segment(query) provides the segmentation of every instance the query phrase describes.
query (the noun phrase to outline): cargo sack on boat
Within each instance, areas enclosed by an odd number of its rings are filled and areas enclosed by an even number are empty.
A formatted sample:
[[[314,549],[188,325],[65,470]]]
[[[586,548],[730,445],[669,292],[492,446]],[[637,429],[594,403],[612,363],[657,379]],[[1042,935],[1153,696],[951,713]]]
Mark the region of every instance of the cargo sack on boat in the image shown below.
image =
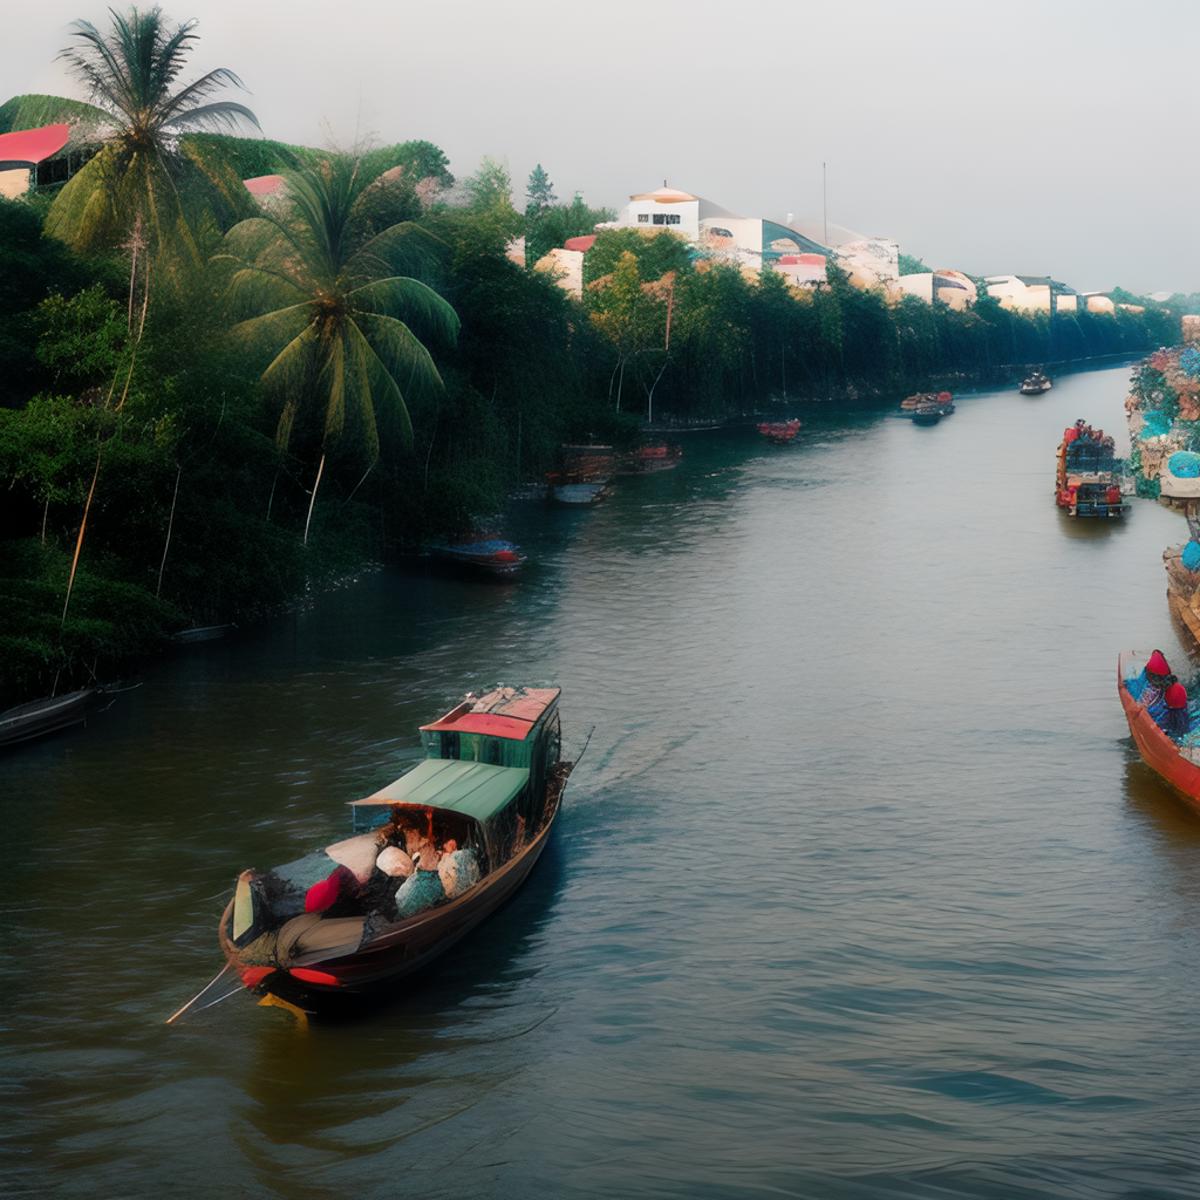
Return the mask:
[[[326,918],[316,914],[310,914],[289,920],[278,932],[274,956],[279,965],[284,966],[308,956],[333,957],[354,952],[362,940],[365,922],[363,917]]]
[[[396,894],[396,908],[398,919],[410,917],[445,900],[446,894],[437,870],[418,870],[400,886]]]
[[[1195,572],[1200,569],[1200,544],[1195,541],[1189,541],[1184,547],[1180,557],[1182,564],[1188,571]]]
[[[326,847],[325,852],[333,862],[350,870],[360,885],[368,881],[374,868],[378,851],[378,845],[374,834],[367,833],[354,836]]]
[[[404,850],[394,846],[389,846],[379,853],[375,863],[379,870],[389,877],[406,879],[414,873],[415,866],[412,859]]]
[[[460,849],[444,855],[438,865],[438,874],[447,898],[453,899],[467,891],[479,881],[481,874],[477,857],[471,849]]]

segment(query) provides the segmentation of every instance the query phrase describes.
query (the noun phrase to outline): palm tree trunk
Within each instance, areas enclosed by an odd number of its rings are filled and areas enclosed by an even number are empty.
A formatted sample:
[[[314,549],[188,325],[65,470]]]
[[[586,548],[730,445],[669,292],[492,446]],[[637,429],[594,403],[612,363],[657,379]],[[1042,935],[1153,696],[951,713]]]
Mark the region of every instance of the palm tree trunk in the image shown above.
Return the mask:
[[[323,452],[319,465],[318,470],[311,497],[305,527],[303,542],[305,546],[307,545],[309,530],[316,499],[317,493],[321,479],[325,460],[325,455]]]
[[[164,547],[159,570],[156,589],[156,598],[160,598],[164,569],[173,529],[173,522],[182,468],[181,463],[177,468],[177,472]]]
[[[88,520],[102,460],[103,444],[98,447],[96,463],[92,480],[86,500],[81,524],[77,538],[60,625],[60,630],[64,626],[72,593]]]

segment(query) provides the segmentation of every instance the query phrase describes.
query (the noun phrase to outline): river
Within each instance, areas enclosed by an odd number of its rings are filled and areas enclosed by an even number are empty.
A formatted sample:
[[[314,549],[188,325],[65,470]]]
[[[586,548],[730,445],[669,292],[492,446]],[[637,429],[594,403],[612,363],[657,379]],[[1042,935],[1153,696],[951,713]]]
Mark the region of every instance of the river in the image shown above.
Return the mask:
[[[521,581],[494,586],[390,568],[317,600],[307,610],[162,660],[91,725],[0,759],[5,806],[3,1195],[7,1196],[564,1197],[1135,1197],[1200,1196],[1195,1064],[1200,1054],[1200,822],[1135,758],[1113,686],[1118,649],[1156,646],[1183,660],[1165,603],[1161,550],[1184,535],[1182,518],[1139,500],[1125,525],[1072,524],[1052,505],[1054,445],[1076,415],[1120,433],[1127,368],[1065,376],[1044,399],[997,392],[961,397],[956,415],[927,430],[884,415],[808,412],[799,442],[781,450],[747,435],[690,435],[677,472],[619,482],[609,503],[579,513],[518,503],[511,526],[534,560]],[[390,1005],[359,1020],[296,1030],[290,1018],[241,994],[172,1028],[161,1022],[220,966],[214,925],[237,870],[288,860],[345,829],[343,804],[396,776],[420,752],[415,728],[471,689],[497,682],[559,682],[568,747],[596,728],[545,859],[517,899]]]

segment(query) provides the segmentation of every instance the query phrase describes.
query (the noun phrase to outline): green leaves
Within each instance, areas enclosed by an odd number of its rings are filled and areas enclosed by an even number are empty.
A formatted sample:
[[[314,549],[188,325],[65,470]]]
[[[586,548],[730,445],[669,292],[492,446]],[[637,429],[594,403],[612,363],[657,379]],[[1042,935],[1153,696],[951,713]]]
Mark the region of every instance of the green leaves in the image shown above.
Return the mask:
[[[228,301],[239,320],[232,329],[236,338],[270,359],[261,376],[263,384],[283,401],[276,440],[287,447],[297,418],[310,406],[323,415],[321,443],[326,450],[342,438],[350,418],[369,462],[379,454],[377,404],[393,410],[405,438],[412,437],[405,393],[416,386],[441,387],[441,377],[421,337],[405,322],[414,321],[422,334],[450,343],[458,336],[458,317],[435,289],[413,276],[394,274],[395,264],[406,262],[421,270],[432,267],[438,242],[416,225],[401,222],[363,240],[359,205],[373,184],[372,168],[355,159],[337,157],[286,173],[288,203],[285,211],[241,222],[227,233],[219,260],[228,271]]]

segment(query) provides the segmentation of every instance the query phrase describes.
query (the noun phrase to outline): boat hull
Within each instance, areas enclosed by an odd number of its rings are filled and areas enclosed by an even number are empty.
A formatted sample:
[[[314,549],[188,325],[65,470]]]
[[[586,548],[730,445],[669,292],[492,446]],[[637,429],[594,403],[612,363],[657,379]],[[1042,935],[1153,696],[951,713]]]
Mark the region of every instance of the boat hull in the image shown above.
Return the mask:
[[[53,699],[35,701],[0,713],[0,747],[20,744],[85,722],[88,714],[97,702],[101,694],[99,688],[88,688]]]
[[[550,501],[561,505],[573,507],[594,505],[608,496],[608,482],[583,482],[552,485],[550,491]]]
[[[1132,673],[1133,655],[1127,652],[1119,656],[1117,678],[1118,693],[1133,740],[1144,763],[1181,794],[1193,810],[1200,814],[1200,768],[1181,753],[1179,748],[1157,724],[1147,711],[1136,702],[1123,685],[1126,677]]]
[[[258,994],[272,994],[309,1012],[330,1012],[366,1002],[388,998],[393,985],[420,970],[454,946],[516,894],[531,873],[548,844],[560,808],[567,775],[551,797],[545,822],[527,847],[460,898],[418,914],[350,954],[331,958],[305,956],[249,985]],[[227,935],[233,907],[232,899],[221,917],[218,939],[229,966],[241,974],[244,967]],[[290,973],[295,969],[320,972],[332,981],[327,985],[303,979]]]

